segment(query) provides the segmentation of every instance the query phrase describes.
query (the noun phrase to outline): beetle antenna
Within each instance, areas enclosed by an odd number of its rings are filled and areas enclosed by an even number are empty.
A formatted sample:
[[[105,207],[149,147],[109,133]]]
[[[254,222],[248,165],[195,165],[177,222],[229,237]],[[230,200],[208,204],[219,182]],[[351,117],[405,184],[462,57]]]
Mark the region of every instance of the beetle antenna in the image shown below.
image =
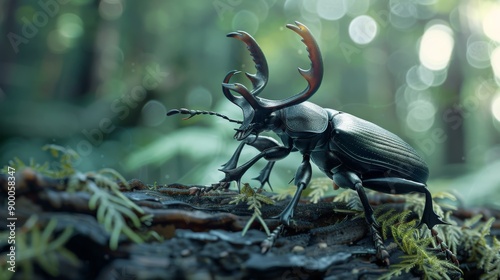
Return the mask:
[[[228,117],[219,113],[211,111],[189,110],[191,109],[182,108],[180,109],[173,109],[167,112],[167,116],[169,116],[177,114],[182,114],[191,115],[188,117],[182,119],[186,120],[189,119],[197,115],[203,114],[208,115],[214,115],[235,123],[242,124],[243,122],[239,120],[235,120]]]

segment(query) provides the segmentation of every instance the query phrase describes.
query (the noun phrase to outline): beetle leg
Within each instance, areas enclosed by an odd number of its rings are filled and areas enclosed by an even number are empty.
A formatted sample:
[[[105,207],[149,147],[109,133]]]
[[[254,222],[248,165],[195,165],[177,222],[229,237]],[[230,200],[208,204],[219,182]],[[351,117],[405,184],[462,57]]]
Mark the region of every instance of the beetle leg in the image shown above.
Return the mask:
[[[259,181],[261,184],[262,185],[258,188],[261,189],[262,189],[267,182],[268,185],[272,192],[273,190],[269,180],[270,174],[275,163],[275,161],[271,161],[266,164],[266,166],[260,171],[259,176],[258,176],[252,179]]]
[[[389,261],[389,254],[383,243],[383,241],[379,231],[380,227],[376,221],[373,214],[373,210],[369,203],[368,199],[364,190],[362,182],[358,175],[350,171],[341,171],[335,173],[332,178],[336,185],[344,187],[348,187],[356,191],[358,194],[364,209],[365,214],[365,218],[369,226],[372,237],[375,247],[377,251],[377,258],[381,261],[388,266],[390,262]]]
[[[235,151],[231,158],[230,157],[229,161],[222,165],[223,166],[219,170],[223,172],[231,170],[237,167],[237,163],[241,154],[243,148],[245,144],[245,142],[241,142],[237,149]],[[225,178],[220,181],[218,185],[220,186],[224,186],[227,188],[229,187],[229,183],[231,182],[230,178],[226,174]],[[240,185],[238,183],[238,191],[239,189]]]
[[[247,162],[240,166],[232,169],[228,169],[224,168],[220,170],[226,174],[224,181],[230,182],[231,181],[236,181],[239,187],[239,185],[242,177],[244,173],[260,159],[263,158],[270,161],[275,161],[283,158],[289,155],[292,149],[287,147],[281,146],[275,146],[266,149],[251,159]]]
[[[275,242],[278,238],[282,231],[284,226],[285,225],[281,224],[279,226],[275,228],[271,234],[261,243],[261,253],[264,254],[268,252],[271,249]]]
[[[290,224],[290,220],[293,216],[294,211],[299,201],[302,191],[306,188],[309,183],[311,179],[312,172],[309,155],[303,155],[303,160],[297,171],[295,175],[295,185],[298,187],[293,197],[285,209],[277,216],[274,218],[279,218],[281,223],[288,225]]]
[[[426,198],[425,205],[421,221],[417,227],[419,227],[423,224],[427,225],[441,250],[441,251],[445,253],[447,258],[451,259],[451,261],[458,265],[459,263],[455,255],[451,252],[447,246],[439,236],[436,230],[434,230],[434,226],[438,224],[446,224],[434,211],[432,197],[425,184],[420,183],[400,178],[389,177],[389,178],[368,179],[363,181],[365,187],[381,192],[392,194],[404,194],[412,192],[417,192],[424,193]]]
[[[220,170],[226,174],[225,178],[220,181],[219,185],[225,184],[229,187],[229,182],[236,179],[231,178],[230,174],[232,173],[232,170],[236,169],[239,158],[243,148],[245,144],[249,145],[257,149],[261,152],[273,147],[281,147],[277,141],[271,137],[250,135],[242,142],[240,144],[228,162],[224,164]],[[270,161],[260,172],[258,177],[254,178],[254,179],[258,180],[261,184],[260,188],[262,188],[266,183],[272,188],[269,182],[269,177],[272,169],[274,165],[274,161]],[[264,159],[270,160],[274,155],[264,155]],[[243,174],[241,174],[240,179]]]
[[[268,238],[261,243],[261,252],[266,253],[273,245],[279,236],[285,225],[290,225],[290,219],[293,217],[294,211],[299,201],[302,192],[307,186],[311,180],[312,172],[310,161],[310,156],[306,154],[303,156],[303,160],[297,171],[295,175],[295,184],[297,188],[296,192],[291,200],[287,206],[279,215],[271,218],[279,218],[281,223],[268,237]]]
[[[435,225],[440,224],[447,224],[446,222],[442,221],[440,217],[434,212],[433,207],[432,197],[425,184],[420,183],[400,178],[392,177],[382,178],[369,179],[362,181],[365,187],[373,190],[390,194],[405,194],[413,192],[417,192],[425,194],[425,205],[423,214],[420,222],[418,228],[422,224],[426,224],[429,229],[432,229]]]

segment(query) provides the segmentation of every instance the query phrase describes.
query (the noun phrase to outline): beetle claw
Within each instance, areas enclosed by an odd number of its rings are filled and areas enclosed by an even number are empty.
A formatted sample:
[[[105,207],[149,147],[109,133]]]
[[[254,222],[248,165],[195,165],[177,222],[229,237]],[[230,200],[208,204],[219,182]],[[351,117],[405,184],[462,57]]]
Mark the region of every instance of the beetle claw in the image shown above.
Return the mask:
[[[451,260],[455,265],[459,266],[459,262],[455,254],[453,254],[453,253],[438,235],[438,231],[433,228],[431,230],[431,234],[435,239],[437,244],[441,250],[441,251],[445,253],[447,259]]]
[[[380,234],[378,227],[379,226],[375,224],[371,224],[370,226],[370,230],[375,247],[376,251],[377,251],[376,256],[377,258],[383,265],[389,267],[390,263],[389,259],[390,255],[384,245],[383,240]]]
[[[268,252],[272,247],[279,236],[283,230],[284,226],[283,224],[280,224],[261,244],[261,253],[264,254]]]

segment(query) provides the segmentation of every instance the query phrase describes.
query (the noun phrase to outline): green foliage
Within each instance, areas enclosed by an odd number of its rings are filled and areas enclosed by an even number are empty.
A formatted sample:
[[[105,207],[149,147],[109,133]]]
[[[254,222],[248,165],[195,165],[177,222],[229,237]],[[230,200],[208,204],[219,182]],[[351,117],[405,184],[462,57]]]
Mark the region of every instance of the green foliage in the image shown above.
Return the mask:
[[[391,271],[380,279],[389,279],[393,276],[400,275],[403,271],[408,272],[413,269],[417,269],[423,273],[424,279],[449,279],[450,272],[461,271],[447,260],[440,260],[433,252],[429,251],[429,244],[434,244],[434,240],[430,235],[430,231],[425,227],[415,228],[416,220],[406,221],[411,210],[407,210],[400,214],[395,214],[395,210],[390,210],[376,219],[381,225],[384,239],[391,233],[398,246],[407,254],[402,258],[402,262],[391,266]],[[434,210],[444,216],[444,220],[451,225],[437,226],[434,229],[455,255],[459,249],[469,254],[468,262],[476,262],[478,267],[484,271],[480,279],[500,279],[500,243],[494,236],[490,243],[487,239],[494,217],[483,223],[479,223],[482,217],[480,214],[465,221],[462,227],[457,226],[455,222],[449,218],[450,211],[444,213],[442,204],[434,203]],[[415,208],[417,212],[423,208],[418,206],[423,204],[420,198],[410,195],[411,199],[407,201],[407,207]],[[439,193],[433,197],[455,200],[452,195],[445,193]],[[444,204],[449,209],[455,206]]]
[[[32,157],[28,163],[23,162],[22,160],[16,157],[12,160],[9,161],[9,165],[4,167],[2,170],[3,173],[7,170],[8,166],[15,168],[16,170],[20,170],[24,168],[30,168],[39,173],[50,177],[57,178],[61,178],[75,174],[75,170],[73,167],[73,162],[79,158],[79,156],[74,150],[56,145],[49,144],[42,147],[43,151],[49,151],[52,156],[58,161],[53,163],[48,162],[48,161],[42,164],[37,163]]]
[[[134,211],[143,214],[143,210],[125,197],[109,184],[102,184],[98,185],[89,180],[86,185],[87,190],[91,192],[92,196],[89,202],[89,208],[93,210],[97,209],[96,215],[97,221],[103,225],[106,231],[111,232],[110,244],[110,248],[114,250],[117,248],[119,238],[121,233],[125,234],[129,239],[137,243],[142,243],[143,241],[141,237],[133,231],[131,227],[127,224],[127,218],[132,222],[132,227],[138,229],[141,225],[141,221]],[[109,188],[114,193],[111,193],[106,189]],[[107,181],[107,178],[101,181]]]
[[[36,264],[51,276],[55,277],[60,275],[60,269],[58,263],[58,258],[63,258],[74,265],[78,265],[78,258],[70,251],[64,247],[65,243],[73,236],[73,227],[66,227],[61,233],[56,236],[55,230],[57,223],[57,219],[51,219],[42,230],[42,226],[38,221],[37,215],[30,218],[16,234],[16,264],[23,272],[26,279],[34,279],[34,264]],[[1,265],[2,267],[0,274],[0,279],[9,279],[13,274],[5,269],[6,262],[2,261]],[[7,244],[6,239],[2,238],[1,247]],[[2,235],[8,232],[4,231]]]
[[[50,176],[54,173],[53,172],[50,168],[50,163],[46,162],[42,164],[36,163],[34,159],[32,158],[30,159],[28,163],[23,162],[22,160],[17,157],[15,157],[15,158],[9,161],[9,164],[3,167],[1,173],[6,174],[7,174],[8,169],[8,165],[16,170],[20,170],[24,168],[30,168],[41,174],[45,175]]]
[[[397,214],[394,210],[390,210],[377,219],[382,228],[382,233],[385,240],[389,233],[393,236],[394,240],[401,249],[406,255],[401,257],[402,261],[391,266],[391,270],[379,279],[389,279],[395,276],[401,275],[402,272],[409,272],[415,268],[423,273],[423,279],[450,279],[449,274],[454,271],[461,272],[459,268],[447,260],[439,259],[434,253],[429,250],[429,246],[432,242],[432,237],[422,237],[420,232],[415,226],[417,220],[407,221],[408,216],[411,212],[407,210]]]
[[[293,196],[297,189],[296,186],[291,185],[285,188],[278,189],[277,194],[273,195],[272,198],[275,201],[279,201],[287,199],[289,196]]]
[[[464,223],[463,233],[461,237],[461,242],[464,247],[465,251],[469,253],[469,260],[477,263],[478,268],[484,270],[484,272],[479,279],[500,279],[500,243],[496,237],[493,237],[489,243],[487,238],[490,233],[490,229],[495,219],[491,218],[483,224],[479,223],[482,217],[481,215],[476,215]]]
[[[439,203],[433,202],[433,209],[436,214],[441,217],[446,217],[445,210],[456,210],[456,207],[454,205],[444,202],[447,200],[455,201],[457,200],[455,196],[447,192],[439,192],[432,195],[433,200],[440,199]],[[405,195],[406,204],[404,208],[410,209],[417,213],[420,217],[422,215],[424,210],[425,204],[425,195],[414,193],[416,194],[411,194]],[[453,222],[450,220],[445,220],[448,222]]]
[[[332,188],[332,180],[327,177],[323,177],[321,178],[316,178],[312,180],[311,181],[309,185],[307,190],[309,190],[308,197],[310,197],[311,202],[316,204],[323,197],[324,197],[326,192]]]
[[[354,190],[348,189],[335,196],[333,202],[338,202],[345,203],[348,209],[347,210],[341,209],[336,209],[333,211],[337,212],[341,212],[350,214],[354,214],[354,217],[352,219],[364,218],[364,209],[358,195]]]
[[[144,215],[144,210],[131,201],[123,195],[117,182],[121,182],[124,187],[130,190],[130,186],[123,176],[114,169],[106,168],[100,170],[96,172],[81,173],[74,169],[73,165],[73,161],[80,157],[75,151],[55,145],[46,145],[43,149],[48,151],[58,160],[57,164],[50,164],[47,162],[42,165],[35,164],[32,160],[28,166],[18,159],[14,160],[14,168],[30,167],[45,175],[56,178],[69,177],[67,191],[71,192],[82,191],[90,193],[89,208],[96,211],[96,219],[111,236],[109,245],[112,250],[117,248],[120,235],[123,234],[130,240],[137,243],[142,243],[145,239],[150,238],[161,239],[159,235],[153,232],[135,233],[141,230],[142,224],[147,223],[151,220],[151,216]],[[49,166],[55,168],[49,170]]]
[[[457,200],[455,196],[447,192],[439,192],[432,195],[433,198],[433,209],[436,214],[443,218],[443,220],[450,225],[444,226],[438,226],[434,228],[443,241],[454,254],[457,254],[458,247],[460,244],[460,238],[462,229],[458,226],[454,220],[450,219],[451,211],[456,210],[456,206],[447,202]],[[406,202],[405,208],[413,211],[420,217],[422,216],[425,204],[425,197],[420,194],[410,194],[405,196]],[[431,232],[425,227],[420,227],[420,235],[424,237],[431,237]],[[433,239],[433,245],[437,246]]]
[[[233,204],[237,204],[241,202],[246,202],[249,210],[254,210],[253,214],[247,223],[242,231],[242,235],[245,235],[251,225],[256,218],[260,222],[266,232],[267,235],[270,235],[270,231],[262,217],[262,212],[261,214],[260,208],[262,207],[262,203],[269,204],[274,204],[274,201],[270,198],[262,194],[256,192],[248,183],[244,183],[240,193],[231,201],[228,203]]]
[[[99,171],[97,173],[89,172],[85,174],[77,173],[70,178],[68,188],[71,191],[85,191],[91,193],[91,197],[89,201],[89,208],[96,211],[96,217],[98,222],[104,226],[105,230],[111,234],[109,246],[114,250],[117,248],[120,235],[123,234],[135,243],[142,243],[145,238],[133,230],[140,230],[142,223],[148,222],[151,218],[150,216],[144,216],[144,210],[124,196],[120,190],[117,180],[121,182],[127,189],[131,188],[124,178],[116,171],[112,169],[107,168]],[[153,236],[157,238],[160,236],[150,233],[146,233],[146,236]]]

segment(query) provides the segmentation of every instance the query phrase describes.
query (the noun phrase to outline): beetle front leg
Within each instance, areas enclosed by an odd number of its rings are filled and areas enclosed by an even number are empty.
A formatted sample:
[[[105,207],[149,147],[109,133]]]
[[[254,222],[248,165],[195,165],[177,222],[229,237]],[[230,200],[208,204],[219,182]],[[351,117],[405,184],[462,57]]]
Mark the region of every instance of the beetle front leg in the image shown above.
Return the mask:
[[[260,189],[262,189],[267,182],[268,185],[272,192],[273,190],[269,180],[272,169],[274,167],[275,161],[269,161],[266,165],[260,172],[258,176],[252,179],[259,181],[261,184],[259,188]]]
[[[232,181],[236,181],[239,187],[241,179],[244,173],[259,160],[262,158],[264,158],[269,161],[274,161],[279,160],[289,155],[291,148],[282,146],[275,146],[277,147],[272,147],[265,150],[254,157],[244,164],[240,166],[233,169],[226,169],[222,170],[226,175],[225,180]]]
[[[373,214],[373,210],[369,203],[368,199],[364,190],[362,182],[358,175],[350,171],[341,171],[335,173],[332,178],[335,184],[343,187],[347,187],[356,191],[357,192],[363,206],[365,214],[365,218],[369,226],[372,237],[375,247],[377,251],[377,258],[381,261],[387,266],[390,264],[389,259],[389,254],[383,243],[383,240],[379,231],[380,227],[376,221]]]
[[[240,178],[232,178],[231,175],[237,167],[237,165],[240,155],[245,144],[249,145],[257,149],[261,152],[274,147],[281,147],[277,141],[271,137],[250,135],[244,140],[240,144],[228,162],[224,164],[220,170],[226,174],[224,179],[219,182],[220,186],[224,184],[229,185],[229,181],[230,182],[234,180],[238,182],[241,177],[244,173],[241,174]],[[260,188],[262,188],[266,183],[272,188],[269,182],[269,177],[275,162],[275,161],[271,159],[277,157],[271,153],[262,157],[269,161],[267,165],[260,171],[259,176],[252,178],[258,180],[261,184]]]

